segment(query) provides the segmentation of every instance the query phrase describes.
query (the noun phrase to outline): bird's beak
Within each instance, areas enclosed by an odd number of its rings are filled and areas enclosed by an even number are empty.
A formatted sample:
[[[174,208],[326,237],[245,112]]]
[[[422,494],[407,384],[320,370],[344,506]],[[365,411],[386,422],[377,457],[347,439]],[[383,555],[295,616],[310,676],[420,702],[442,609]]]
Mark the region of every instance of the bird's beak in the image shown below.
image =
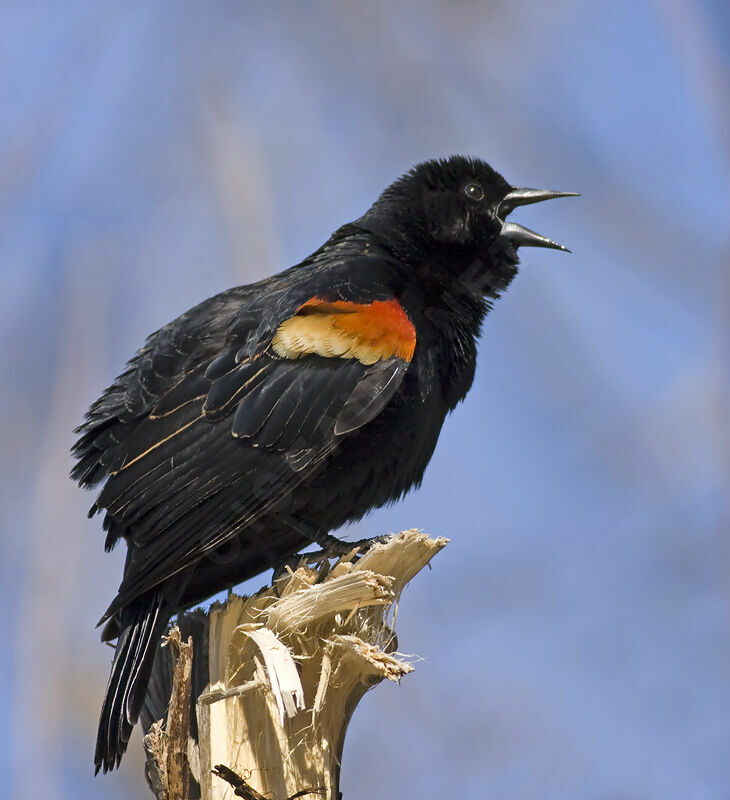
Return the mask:
[[[556,198],[578,196],[578,193],[543,190],[520,187],[514,187],[511,191],[506,195],[500,204],[498,211],[499,216],[503,218],[512,212],[516,207]],[[549,248],[570,252],[566,247],[525,227],[513,222],[504,222],[501,231],[501,236],[513,242],[515,246],[529,246]]]

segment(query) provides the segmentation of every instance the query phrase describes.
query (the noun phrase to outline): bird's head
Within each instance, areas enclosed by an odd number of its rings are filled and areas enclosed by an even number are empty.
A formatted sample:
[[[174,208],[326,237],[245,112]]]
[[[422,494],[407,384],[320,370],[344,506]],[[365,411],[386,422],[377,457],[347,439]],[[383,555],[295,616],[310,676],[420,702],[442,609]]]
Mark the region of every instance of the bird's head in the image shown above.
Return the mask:
[[[558,197],[575,196],[575,193],[531,189],[512,186],[483,160],[458,156],[420,163],[388,187],[364,218],[372,229],[388,233],[388,238],[396,243],[402,257],[417,263],[425,258],[440,265],[477,278],[477,287],[482,284],[482,294],[495,295],[514,274],[518,262],[517,249],[523,246],[542,247],[568,251],[565,247],[506,218],[516,207]],[[495,286],[489,276],[497,280]]]

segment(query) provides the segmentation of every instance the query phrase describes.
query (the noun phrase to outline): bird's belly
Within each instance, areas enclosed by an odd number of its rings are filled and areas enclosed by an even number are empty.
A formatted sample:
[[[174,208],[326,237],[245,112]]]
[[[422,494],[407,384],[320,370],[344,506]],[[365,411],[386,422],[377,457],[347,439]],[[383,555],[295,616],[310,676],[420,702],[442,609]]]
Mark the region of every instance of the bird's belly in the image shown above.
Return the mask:
[[[332,530],[347,522],[358,520],[369,511],[398,499],[413,487],[420,484],[424,471],[433,453],[443,421],[444,415],[439,409],[418,403],[409,406],[402,401],[368,425],[344,440],[322,468],[296,494],[292,511],[298,517],[323,530]]]
[[[347,436],[319,470],[263,515],[249,525],[235,538],[200,561],[195,569],[180,607],[189,606],[228,586],[233,585],[280,564],[311,542],[314,531],[329,532],[348,522],[358,520],[369,511],[397,499],[419,483],[435,447],[445,414],[436,403],[430,406],[402,398],[375,420],[355,433]]]

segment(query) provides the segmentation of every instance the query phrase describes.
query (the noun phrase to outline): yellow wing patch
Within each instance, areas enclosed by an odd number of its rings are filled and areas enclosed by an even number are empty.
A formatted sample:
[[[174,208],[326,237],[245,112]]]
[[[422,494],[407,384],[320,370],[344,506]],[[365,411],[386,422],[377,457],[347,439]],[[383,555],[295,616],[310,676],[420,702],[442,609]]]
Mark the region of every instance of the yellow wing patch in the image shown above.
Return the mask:
[[[396,300],[374,302],[367,304],[344,301],[330,302],[314,297],[301,306],[295,315],[280,325],[272,341],[273,351],[281,357],[296,358],[310,354],[336,358],[354,358],[367,365],[396,356],[408,362],[412,359],[416,342],[415,328],[400,305]]]

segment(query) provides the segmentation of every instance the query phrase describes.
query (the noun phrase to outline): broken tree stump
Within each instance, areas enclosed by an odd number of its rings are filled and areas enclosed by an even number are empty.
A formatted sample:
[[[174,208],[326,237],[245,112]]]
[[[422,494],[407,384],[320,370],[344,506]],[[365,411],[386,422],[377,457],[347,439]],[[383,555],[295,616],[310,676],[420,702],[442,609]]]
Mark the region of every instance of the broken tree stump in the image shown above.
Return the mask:
[[[368,690],[386,678],[396,682],[414,669],[398,652],[394,626],[398,602],[404,586],[448,543],[446,538],[433,539],[414,529],[378,541],[360,558],[355,551],[333,563],[304,561],[249,598],[230,594],[225,603],[215,603],[209,613],[208,657],[209,683],[197,699],[198,746],[191,739],[188,760],[192,774],[199,783],[201,800],[259,799],[278,800],[309,796],[338,800],[341,758],[348,723],[359,701]],[[170,704],[179,710],[190,685],[189,670],[187,686],[174,684],[184,697]]]

